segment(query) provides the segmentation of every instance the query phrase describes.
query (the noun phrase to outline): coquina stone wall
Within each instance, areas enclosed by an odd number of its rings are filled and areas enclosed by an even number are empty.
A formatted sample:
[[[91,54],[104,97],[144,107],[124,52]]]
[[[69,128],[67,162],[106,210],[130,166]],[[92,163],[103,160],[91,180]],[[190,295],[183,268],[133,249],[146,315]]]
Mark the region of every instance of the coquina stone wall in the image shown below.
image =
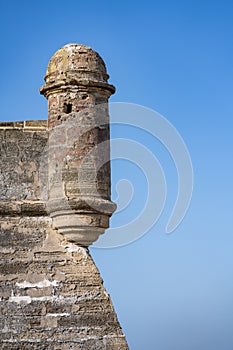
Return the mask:
[[[0,263],[0,340],[0,349],[38,349],[42,350],[49,349],[127,349],[126,343],[113,308],[111,301],[102,284],[102,280],[96,267],[87,249],[65,241],[63,237],[52,229],[50,219],[42,216],[20,216],[10,217],[5,216],[0,219],[1,230],[0,241],[1,246],[0,251],[1,256]]]
[[[1,176],[0,197],[0,349],[94,349],[128,349],[109,296],[103,286],[103,282],[87,248],[82,247],[66,241],[62,235],[52,228],[52,220],[47,216],[45,202],[47,197],[46,178],[46,163],[47,125],[45,121],[32,122],[0,123]]]

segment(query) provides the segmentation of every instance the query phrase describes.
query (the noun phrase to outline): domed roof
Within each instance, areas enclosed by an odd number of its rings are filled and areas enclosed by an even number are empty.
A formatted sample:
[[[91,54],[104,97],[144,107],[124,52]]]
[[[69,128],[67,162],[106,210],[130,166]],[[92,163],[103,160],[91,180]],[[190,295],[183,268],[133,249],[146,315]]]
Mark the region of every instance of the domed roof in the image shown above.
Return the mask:
[[[89,47],[81,44],[67,44],[58,50],[52,57],[49,62],[46,74],[46,76],[57,72],[58,74],[62,72],[77,70],[88,71],[96,71],[101,72],[106,74],[106,68],[104,63],[102,59],[98,53]]]
[[[98,86],[106,89],[114,93],[115,89],[113,85],[108,84],[108,76],[104,62],[98,53],[89,47],[81,44],[74,44],[70,43],[61,48],[53,55],[48,64],[45,79],[46,84],[39,90],[42,94],[56,86],[79,85]]]

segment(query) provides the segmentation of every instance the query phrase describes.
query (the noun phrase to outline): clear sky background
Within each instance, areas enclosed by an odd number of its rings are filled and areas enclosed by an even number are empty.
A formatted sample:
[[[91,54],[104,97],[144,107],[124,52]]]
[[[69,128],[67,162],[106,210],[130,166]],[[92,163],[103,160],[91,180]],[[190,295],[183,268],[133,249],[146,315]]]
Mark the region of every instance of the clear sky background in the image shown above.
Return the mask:
[[[233,239],[232,235],[233,213],[233,167],[232,163],[233,133],[232,103],[233,81],[233,2],[224,0],[200,1],[183,0],[125,1],[25,0],[18,1],[0,0],[1,66],[0,93],[1,99],[0,120],[6,121],[47,118],[47,100],[37,92],[42,84],[48,61],[57,49],[70,42],[87,44],[98,52],[106,62],[111,82],[118,88],[111,101],[136,103],[156,110],[168,119],[181,134],[189,150],[193,165],[195,181],[192,201],[187,214],[180,226],[170,235],[165,235],[165,228],[175,200],[177,191],[177,174],[171,158],[163,146],[131,128],[121,127],[111,130],[119,137],[137,140],[153,151],[160,161],[167,179],[168,191],[165,208],[158,222],[148,233],[138,240],[121,248],[107,249],[90,248],[92,255],[103,276],[106,288],[110,293],[131,350],[233,350]],[[145,199],[143,176],[125,161],[114,161],[112,167],[113,197],[116,196],[115,185],[120,178],[129,178],[135,188],[135,195],[130,206],[123,212],[124,220],[137,214]]]

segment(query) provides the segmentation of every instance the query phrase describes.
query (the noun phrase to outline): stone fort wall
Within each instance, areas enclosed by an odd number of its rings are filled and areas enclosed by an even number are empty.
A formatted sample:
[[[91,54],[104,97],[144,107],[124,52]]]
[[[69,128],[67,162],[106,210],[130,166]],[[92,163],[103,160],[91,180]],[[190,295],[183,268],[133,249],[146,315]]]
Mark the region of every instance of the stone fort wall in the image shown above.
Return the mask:
[[[0,202],[8,202],[8,204],[19,201],[42,201],[47,199],[47,170],[46,151],[48,135],[47,128],[47,121],[40,120],[38,121],[11,122],[4,122],[0,123]]]
[[[84,45],[76,44],[68,44],[56,52],[49,62],[45,77],[45,83],[39,91],[48,99],[48,121],[32,121],[0,123],[0,349],[15,350],[44,349],[107,350],[127,350],[128,346],[114,310],[110,297],[104,288],[102,279],[89,253],[88,247],[109,227],[109,219],[116,208],[110,197],[110,158],[108,99],[115,91],[115,87],[108,83],[108,76],[104,62],[97,52]]]
[[[127,345],[116,315],[110,298],[103,286],[103,282],[87,248],[66,241],[63,235],[59,234],[52,226],[52,220],[46,213],[47,187],[47,142],[48,136],[47,121],[25,121],[27,122],[0,123],[0,277],[0,349],[37,349],[41,350],[50,349],[76,349],[111,350],[128,349]]]

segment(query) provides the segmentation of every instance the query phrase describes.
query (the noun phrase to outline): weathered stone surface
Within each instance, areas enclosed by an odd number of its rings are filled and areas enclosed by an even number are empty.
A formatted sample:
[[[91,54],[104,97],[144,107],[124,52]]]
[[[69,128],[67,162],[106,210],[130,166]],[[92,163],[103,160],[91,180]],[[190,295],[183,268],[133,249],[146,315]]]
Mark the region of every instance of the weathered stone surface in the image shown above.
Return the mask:
[[[0,202],[30,201],[47,200],[47,160],[46,151],[48,135],[46,123],[45,121],[28,121],[26,122],[0,123]]]
[[[49,132],[48,155],[49,162],[48,171],[48,211],[53,220],[53,224],[69,241],[73,241],[87,247],[101,235],[109,225],[109,218],[117,206],[110,201],[110,167],[108,99],[115,90],[114,86],[108,83],[108,76],[104,62],[96,52],[87,46],[76,44],[68,44],[56,52],[49,62],[45,78],[45,84],[40,91],[48,100],[48,118]],[[100,217],[97,223],[96,219],[96,213]]]
[[[0,242],[0,349],[114,349],[128,349],[115,314],[111,301],[102,284],[102,280],[96,267],[87,249],[68,242],[55,230],[51,226],[51,220],[47,217],[23,217],[5,217],[0,220],[1,229]]]
[[[128,347],[115,313],[109,296],[103,286],[103,282],[86,246],[96,239],[108,226],[108,220],[115,208],[110,198],[109,133],[107,100],[115,88],[107,83],[108,77],[104,63],[98,54],[85,46],[72,44],[58,51],[53,57],[48,66],[45,86],[41,89],[49,101],[49,127],[45,121],[5,122],[0,124],[0,349],[18,349],[22,350],[33,349],[127,350]]]

